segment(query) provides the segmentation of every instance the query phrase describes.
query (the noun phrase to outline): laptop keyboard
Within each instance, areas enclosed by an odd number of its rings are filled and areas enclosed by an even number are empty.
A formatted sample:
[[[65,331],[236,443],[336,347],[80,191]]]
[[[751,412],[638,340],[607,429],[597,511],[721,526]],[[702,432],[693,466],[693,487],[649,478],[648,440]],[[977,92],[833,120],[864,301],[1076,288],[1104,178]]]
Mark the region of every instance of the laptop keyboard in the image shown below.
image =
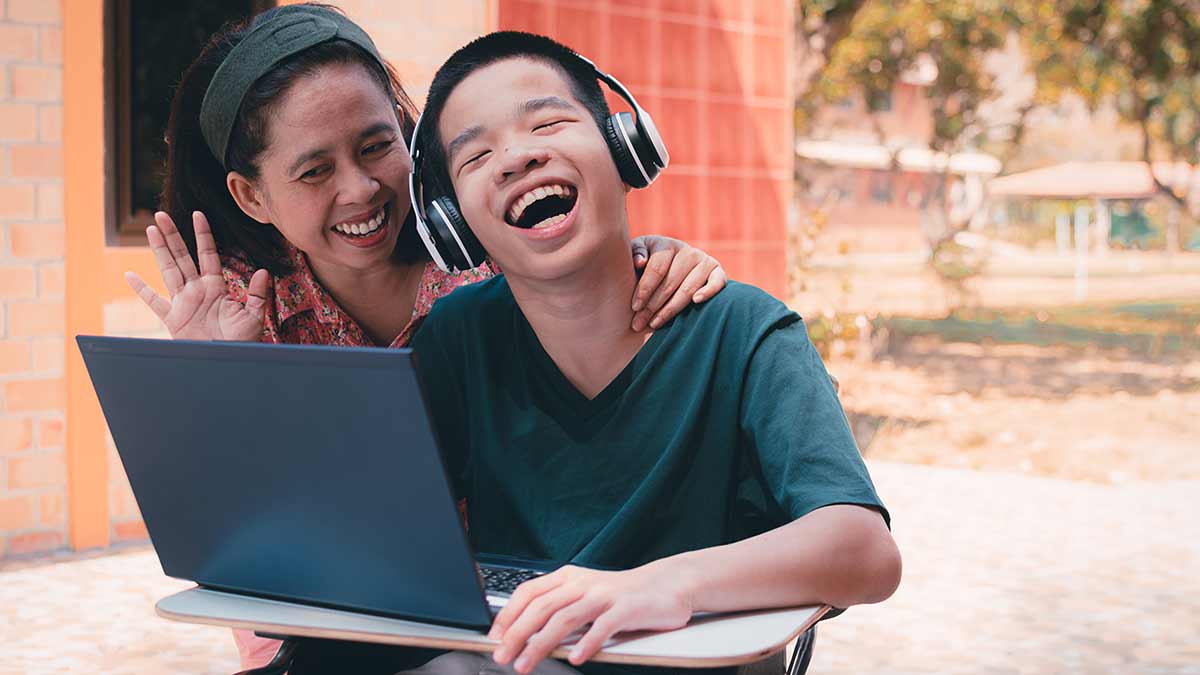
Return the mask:
[[[486,565],[480,565],[479,571],[487,591],[497,593],[511,594],[522,583],[530,579],[540,576],[544,573],[534,570],[505,567],[497,567]]]

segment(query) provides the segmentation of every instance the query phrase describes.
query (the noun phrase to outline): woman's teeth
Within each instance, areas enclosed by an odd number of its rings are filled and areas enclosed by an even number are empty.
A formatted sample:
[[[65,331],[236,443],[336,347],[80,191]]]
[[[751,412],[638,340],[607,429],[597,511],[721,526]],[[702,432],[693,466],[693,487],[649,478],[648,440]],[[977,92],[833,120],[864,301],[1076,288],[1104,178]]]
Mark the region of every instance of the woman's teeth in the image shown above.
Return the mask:
[[[385,209],[381,208],[372,218],[367,221],[360,223],[339,223],[332,228],[343,234],[360,236],[372,233],[379,229],[385,217]]]
[[[533,225],[532,229],[540,229],[551,226],[559,223],[566,219],[567,214],[560,214],[545,219],[534,225]]]

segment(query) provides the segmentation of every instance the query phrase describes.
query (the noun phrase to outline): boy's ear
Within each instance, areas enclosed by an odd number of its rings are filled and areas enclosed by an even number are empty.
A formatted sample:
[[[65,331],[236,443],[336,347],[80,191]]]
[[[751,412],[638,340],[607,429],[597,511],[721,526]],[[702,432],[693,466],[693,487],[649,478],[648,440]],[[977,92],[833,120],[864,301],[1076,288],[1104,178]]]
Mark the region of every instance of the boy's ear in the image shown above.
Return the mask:
[[[248,179],[238,172],[228,172],[227,177],[227,187],[232,197],[239,207],[246,215],[263,224],[270,224],[271,220],[260,190]]]

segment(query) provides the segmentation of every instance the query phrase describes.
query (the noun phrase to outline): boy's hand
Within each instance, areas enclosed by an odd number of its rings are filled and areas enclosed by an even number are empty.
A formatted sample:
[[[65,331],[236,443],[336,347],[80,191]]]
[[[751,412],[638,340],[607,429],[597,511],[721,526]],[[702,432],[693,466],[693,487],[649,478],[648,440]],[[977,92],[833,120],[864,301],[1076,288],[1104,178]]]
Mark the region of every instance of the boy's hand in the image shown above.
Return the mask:
[[[683,583],[684,575],[672,570],[666,559],[631,570],[612,572],[568,566],[520,585],[505,607],[495,618],[489,637],[501,643],[494,653],[494,660],[503,666],[511,662],[518,673],[528,674],[568,636],[590,625],[571,651],[568,661],[576,667],[591,658],[613,634],[631,630],[666,630],[685,626],[693,613]]]
[[[720,292],[726,284],[726,274],[718,261],[703,251],[676,239],[658,236],[643,236],[632,241],[635,268],[641,271],[641,277],[635,291],[632,308],[635,313],[631,328],[639,333],[646,328],[656,329],[676,315],[690,303],[701,303]]]

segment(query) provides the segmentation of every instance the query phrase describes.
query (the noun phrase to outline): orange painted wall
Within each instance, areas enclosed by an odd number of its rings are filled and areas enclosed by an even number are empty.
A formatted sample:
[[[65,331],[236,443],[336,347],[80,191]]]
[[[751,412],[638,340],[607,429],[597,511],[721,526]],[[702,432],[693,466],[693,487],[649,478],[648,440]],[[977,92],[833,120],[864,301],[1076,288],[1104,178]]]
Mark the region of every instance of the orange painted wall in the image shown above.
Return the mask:
[[[630,218],[635,234],[653,232],[679,237],[706,249],[723,262],[732,277],[759,286],[781,298],[786,296],[786,228],[792,193],[793,149],[792,110],[792,3],[785,0],[499,0],[499,27],[547,34],[576,49],[622,81],[654,117],[671,153],[672,165],[652,187],[632,194]]]

